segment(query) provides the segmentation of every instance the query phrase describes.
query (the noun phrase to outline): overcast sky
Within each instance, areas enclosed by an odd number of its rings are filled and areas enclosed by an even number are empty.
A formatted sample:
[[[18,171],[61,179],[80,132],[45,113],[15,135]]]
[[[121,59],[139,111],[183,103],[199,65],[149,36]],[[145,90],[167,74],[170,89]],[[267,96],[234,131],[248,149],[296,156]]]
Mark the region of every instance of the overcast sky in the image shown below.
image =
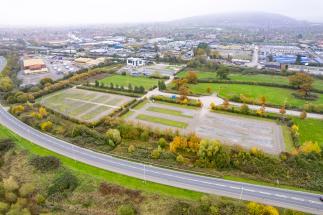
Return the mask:
[[[259,11],[279,13],[299,19],[303,19],[311,21],[319,21],[323,22],[323,0],[111,0],[15,0],[1,0],[0,5],[0,25],[7,25],[11,26],[20,25],[61,25],[78,24],[101,23],[116,23],[166,21],[180,18],[206,14],[231,12],[240,11]]]

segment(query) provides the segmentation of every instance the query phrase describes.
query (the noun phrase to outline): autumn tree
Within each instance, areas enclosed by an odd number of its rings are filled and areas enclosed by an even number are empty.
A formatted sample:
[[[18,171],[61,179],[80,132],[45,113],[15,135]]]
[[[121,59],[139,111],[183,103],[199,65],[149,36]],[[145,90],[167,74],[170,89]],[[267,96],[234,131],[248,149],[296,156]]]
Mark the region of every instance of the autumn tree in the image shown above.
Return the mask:
[[[48,113],[45,107],[40,107],[39,110],[40,111],[38,111],[42,118],[47,116],[48,114]]]
[[[0,77],[0,91],[4,92],[8,92],[12,90],[14,86],[13,87],[13,83],[12,81],[9,77],[5,76],[6,77]]]
[[[197,73],[192,71],[189,71],[186,76],[187,82],[191,84],[196,84],[198,80]]]
[[[229,101],[226,99],[225,99],[222,104],[222,105],[224,109],[228,109],[230,105]]]
[[[187,145],[190,150],[194,152],[197,152],[199,149],[199,147],[201,139],[194,133],[193,133],[189,135]]]
[[[284,104],[280,109],[279,111],[281,115],[285,115],[286,113],[286,109]]]
[[[305,97],[309,95],[310,90],[312,89],[312,85],[314,81],[312,77],[309,75],[305,73],[298,73],[289,77],[289,84],[292,86],[296,87],[299,91],[301,95]]]
[[[266,103],[266,97],[265,96],[261,96],[259,100],[259,101],[261,105],[265,105]]]
[[[177,149],[183,149],[187,148],[187,139],[184,137],[179,136],[175,136],[173,139],[173,140],[170,144],[170,151],[174,153],[176,153]]]
[[[189,94],[189,87],[188,89],[187,85],[182,85],[179,89],[179,93],[181,96],[180,95],[180,100],[182,100],[182,101],[186,99],[187,99],[187,97]]]
[[[174,84],[174,88],[175,90],[179,90],[180,87],[187,84],[187,79],[175,79],[171,82]]]

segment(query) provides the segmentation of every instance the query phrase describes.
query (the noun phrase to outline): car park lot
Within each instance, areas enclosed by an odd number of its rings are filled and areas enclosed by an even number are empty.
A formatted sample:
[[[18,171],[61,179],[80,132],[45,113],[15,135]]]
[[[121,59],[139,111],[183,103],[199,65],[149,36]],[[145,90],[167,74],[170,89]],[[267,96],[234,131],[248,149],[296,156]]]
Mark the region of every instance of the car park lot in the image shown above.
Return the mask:
[[[37,102],[51,109],[76,119],[87,122],[94,122],[111,113],[115,109],[132,100],[132,98],[124,96],[104,93],[90,91],[73,88],[68,89],[64,90],[49,95],[44,97],[37,100]]]
[[[44,73],[38,73],[25,75],[23,70],[18,73],[18,78],[23,81],[22,82],[22,86],[34,85],[38,84],[41,79],[46,78],[50,78],[54,80],[60,79],[64,77],[65,75],[76,72],[81,68],[70,59],[66,58],[59,58],[52,56],[35,56],[44,60],[45,63],[48,70],[48,72]]]
[[[188,134],[189,133],[194,132],[202,138],[217,139],[226,144],[233,145],[240,145],[248,149],[256,147],[268,153],[277,154],[285,149],[282,131],[281,127],[273,121],[263,120],[230,115],[228,114],[222,114],[205,111],[205,109],[197,109],[182,107],[178,105],[154,102],[154,103],[149,102],[139,108],[131,110],[131,113],[127,115],[126,119],[132,121],[137,122],[157,128],[166,129],[177,129],[181,132]]]
[[[148,65],[137,68],[129,67],[125,67],[121,68],[118,72],[120,74],[123,72],[125,72],[129,74],[140,75],[144,75],[149,76],[153,75],[158,74],[162,76],[170,76],[174,75],[181,70],[184,66],[180,65],[159,64],[151,64],[153,65]]]

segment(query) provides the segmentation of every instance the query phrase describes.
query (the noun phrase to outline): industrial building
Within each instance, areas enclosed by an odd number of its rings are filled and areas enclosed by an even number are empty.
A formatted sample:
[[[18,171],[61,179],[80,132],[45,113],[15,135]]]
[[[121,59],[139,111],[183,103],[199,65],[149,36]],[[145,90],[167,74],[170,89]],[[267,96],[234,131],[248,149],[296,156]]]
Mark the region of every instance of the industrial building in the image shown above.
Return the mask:
[[[48,70],[44,61],[43,60],[43,59],[38,58],[40,59],[24,59],[23,61],[23,65],[24,73],[27,74],[32,74],[48,72]]]
[[[137,67],[142,66],[146,65],[145,64],[145,61],[139,58],[128,58],[127,61],[127,66]]]

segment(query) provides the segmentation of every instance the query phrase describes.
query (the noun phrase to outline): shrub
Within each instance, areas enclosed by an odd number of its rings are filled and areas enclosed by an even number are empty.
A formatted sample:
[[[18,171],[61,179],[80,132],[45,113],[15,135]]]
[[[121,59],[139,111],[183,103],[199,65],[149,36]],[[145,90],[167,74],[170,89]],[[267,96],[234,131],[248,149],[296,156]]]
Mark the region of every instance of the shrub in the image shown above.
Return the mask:
[[[133,206],[129,204],[127,204],[119,206],[117,211],[117,215],[135,215],[136,213],[136,212]]]
[[[149,138],[149,132],[147,131],[143,131],[140,136],[140,139],[143,141],[147,141]]]
[[[115,129],[110,129],[106,132],[106,136],[116,144],[122,143],[121,142],[121,136],[119,130]]]
[[[135,146],[134,145],[130,145],[128,148],[128,153],[132,153],[135,152]]]
[[[19,186],[17,182],[14,178],[13,176],[8,177],[10,178],[4,179],[3,180],[3,186],[5,190],[5,191],[10,192],[17,190],[19,187]]]
[[[158,142],[158,144],[161,148],[165,148],[167,146],[167,142],[164,138],[160,138]]]
[[[69,172],[64,172],[58,176],[53,182],[51,186],[50,186],[48,190],[48,194],[49,196],[54,194],[59,193],[73,192],[74,190],[78,185],[78,180],[76,176]]]
[[[53,156],[35,156],[30,160],[30,164],[34,166],[37,170],[39,170],[43,172],[52,170],[57,169],[60,167],[60,160],[57,158]]]
[[[17,199],[17,195],[15,193],[11,192],[6,192],[5,195],[5,199],[6,201],[11,203],[15,203]]]
[[[10,139],[0,139],[0,150],[1,152],[5,152],[9,150],[14,147],[14,144],[12,140]]]
[[[23,105],[16,105],[12,107],[11,108],[11,113],[15,114],[13,115],[18,115],[23,112],[24,112],[25,109]]]
[[[50,121],[44,121],[46,122],[42,122],[40,125],[40,129],[43,131],[50,131],[52,129],[53,125],[54,124]]]
[[[177,162],[182,164],[182,162],[183,164],[185,160],[183,156],[182,155],[178,155],[176,158],[176,160]]]
[[[1,202],[0,203],[0,213],[2,214],[6,214],[4,213],[8,210],[9,206],[7,203]]]
[[[30,183],[25,183],[27,184],[24,184],[20,187],[19,192],[20,196],[23,197],[28,197],[35,191],[35,187],[34,184]]]
[[[35,200],[38,205],[41,205],[45,203],[46,199],[43,195],[39,194],[38,193],[35,197]]]
[[[244,104],[240,106],[240,112],[245,114],[249,113],[249,109],[248,105]]]
[[[300,119],[304,119],[308,116],[307,115],[306,111],[302,111],[300,114]]]
[[[154,159],[159,159],[161,154],[162,149],[161,149],[160,145],[158,148],[153,150],[151,153],[151,158]]]

